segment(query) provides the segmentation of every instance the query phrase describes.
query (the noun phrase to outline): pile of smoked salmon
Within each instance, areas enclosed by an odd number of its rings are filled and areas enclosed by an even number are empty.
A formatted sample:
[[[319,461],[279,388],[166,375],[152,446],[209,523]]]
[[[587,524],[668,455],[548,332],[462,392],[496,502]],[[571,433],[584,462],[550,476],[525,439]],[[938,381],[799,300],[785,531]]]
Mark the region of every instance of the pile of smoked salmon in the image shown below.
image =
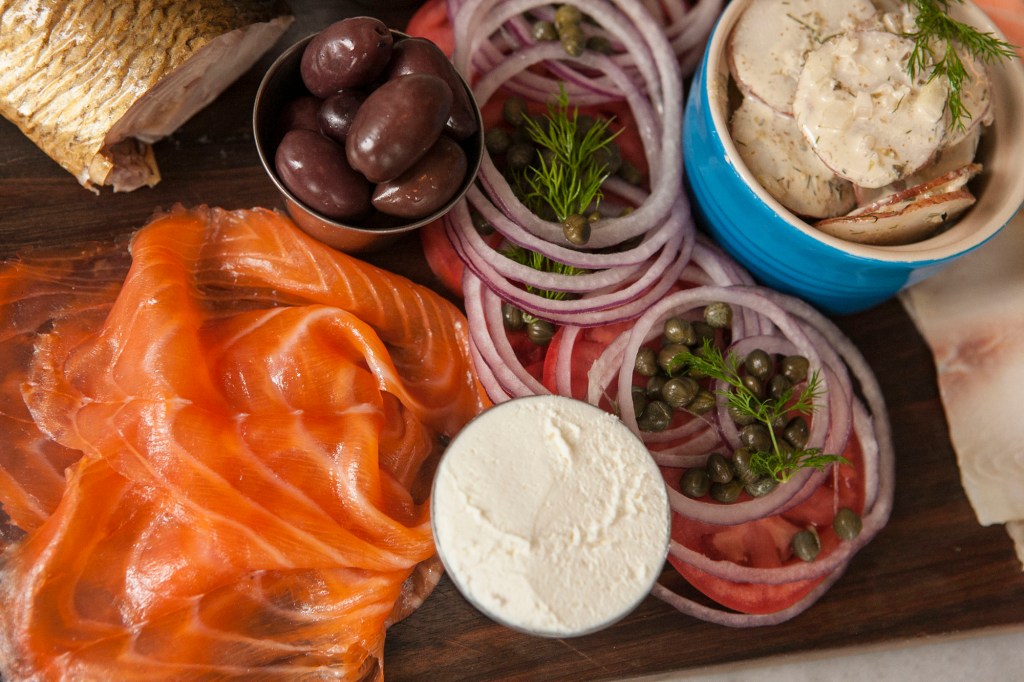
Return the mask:
[[[130,242],[57,253],[31,252],[0,266],[0,654],[2,679],[170,680],[175,679],[381,679],[385,628],[418,606],[439,578],[425,500],[433,467],[445,441],[488,404],[472,372],[465,319],[456,307],[424,288],[329,249],[301,234],[288,219],[274,212],[174,208],[134,234]]]

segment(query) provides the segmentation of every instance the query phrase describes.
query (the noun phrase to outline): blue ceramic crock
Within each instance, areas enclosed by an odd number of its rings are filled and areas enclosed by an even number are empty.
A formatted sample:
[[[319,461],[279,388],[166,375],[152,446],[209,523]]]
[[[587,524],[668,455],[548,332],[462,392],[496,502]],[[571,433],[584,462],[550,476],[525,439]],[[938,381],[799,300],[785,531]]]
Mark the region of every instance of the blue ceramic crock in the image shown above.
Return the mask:
[[[1024,75],[1018,62],[994,69],[993,81],[1005,97],[1003,111],[997,111],[988,146],[979,156],[1000,157],[981,160],[999,176],[983,179],[983,192],[977,204],[955,227],[931,239],[905,246],[884,247],[855,244],[818,232],[780,205],[756,181],[741,161],[728,134],[728,74],[724,48],[733,23],[750,0],[733,0],[719,19],[690,90],[685,111],[682,143],[687,186],[692,195],[695,216],[699,224],[761,283],[804,299],[827,312],[839,314],[859,312],[885,302],[904,288],[937,272],[953,260],[983,244],[1012,219],[1024,199],[1024,169],[1018,160],[1024,157],[1024,125],[1018,112],[1024,110]],[[968,20],[996,31],[980,11],[970,6]]]

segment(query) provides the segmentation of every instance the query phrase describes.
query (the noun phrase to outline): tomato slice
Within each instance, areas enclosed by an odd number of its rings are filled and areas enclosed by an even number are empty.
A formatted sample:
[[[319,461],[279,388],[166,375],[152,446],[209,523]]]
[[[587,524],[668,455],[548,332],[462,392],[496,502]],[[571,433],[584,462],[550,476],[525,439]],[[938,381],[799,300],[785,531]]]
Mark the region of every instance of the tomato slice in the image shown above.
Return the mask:
[[[449,57],[454,53],[454,38],[452,28],[449,22],[445,0],[427,0],[414,14],[406,26],[405,33],[411,36],[426,38],[434,43]]]
[[[677,514],[673,515],[672,535],[674,540],[713,559],[730,561],[739,565],[766,568],[778,567],[802,561],[791,553],[790,541],[797,531],[814,525],[821,542],[821,550],[816,560],[821,560],[837,549],[841,542],[831,525],[837,508],[848,507],[863,514],[865,495],[862,468],[863,455],[857,436],[851,436],[850,443],[843,455],[850,463],[836,467],[833,475],[809,498],[784,513],[734,526],[719,526],[686,519]],[[824,577],[779,584],[738,583],[713,575],[670,556],[669,561],[678,572],[699,591],[725,607],[749,614],[773,613],[791,606],[808,594]],[[677,487],[679,470],[666,474],[666,480],[670,486]]]

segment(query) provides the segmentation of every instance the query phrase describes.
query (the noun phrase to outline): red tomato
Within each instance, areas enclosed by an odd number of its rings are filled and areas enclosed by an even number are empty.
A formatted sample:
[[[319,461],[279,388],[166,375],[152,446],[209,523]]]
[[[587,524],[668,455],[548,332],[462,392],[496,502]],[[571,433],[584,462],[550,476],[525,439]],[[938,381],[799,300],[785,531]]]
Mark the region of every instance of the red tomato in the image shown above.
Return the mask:
[[[586,373],[603,351],[620,333],[628,327],[628,322],[581,329],[573,345],[570,378],[572,398],[586,399],[588,378]],[[564,327],[559,327],[549,344],[543,367],[543,383],[551,392],[556,392],[556,359],[565,335]],[[611,409],[611,404],[606,399],[601,406],[606,409]]]
[[[851,464],[839,466],[835,474],[808,499],[782,514],[734,526],[720,526],[698,522],[673,515],[673,539],[716,560],[726,560],[741,565],[762,568],[771,568],[802,561],[791,554],[790,542],[796,532],[811,525],[816,527],[821,543],[821,550],[816,560],[821,560],[835,550],[841,542],[831,526],[836,508],[848,507],[862,514],[864,502],[864,483],[862,475],[862,451],[858,440],[853,436],[844,456]],[[776,585],[734,582],[715,576],[669,556],[670,562],[695,588],[725,607],[745,613],[756,614],[773,613],[789,607],[807,595],[824,577]],[[665,477],[670,486],[677,486],[678,472]]]
[[[448,291],[458,296],[462,297],[462,279],[464,268],[464,264],[458,255],[446,234],[444,225],[441,220],[435,220],[420,229],[419,233],[421,244],[425,258],[430,269]]]
[[[508,332],[509,340],[517,357],[528,372],[538,381],[542,381],[545,355],[549,346],[535,344],[529,338],[525,330]]]
[[[447,55],[451,57],[454,50],[453,32],[448,17],[446,5],[444,0],[429,0],[414,13],[406,27],[405,32],[411,36],[426,38],[434,43]]]

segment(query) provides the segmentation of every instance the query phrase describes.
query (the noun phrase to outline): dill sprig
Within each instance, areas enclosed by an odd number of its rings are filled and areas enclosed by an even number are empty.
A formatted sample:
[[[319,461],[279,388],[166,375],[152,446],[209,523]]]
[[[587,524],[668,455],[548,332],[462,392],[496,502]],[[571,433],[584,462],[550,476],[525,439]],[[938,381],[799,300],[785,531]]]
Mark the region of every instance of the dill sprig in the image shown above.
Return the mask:
[[[540,271],[568,275],[578,275],[586,272],[586,270],[554,260],[537,252],[527,249],[515,244],[509,244],[503,250],[504,255],[514,261]],[[567,297],[568,292],[553,290],[543,290],[527,285],[527,291],[554,300],[561,300]]]
[[[945,77],[950,85],[947,103],[950,113],[951,125],[962,130],[965,126],[963,120],[972,118],[971,112],[965,107],[962,99],[963,83],[970,78],[957,46],[981,62],[990,63],[1002,58],[1015,58],[1014,46],[998,38],[989,32],[983,32],[970,25],[954,20],[948,13],[951,2],[962,4],[962,0],[907,0],[916,11],[915,22],[916,30],[903,35],[915,42],[908,61],[907,70],[912,78],[930,69],[929,81],[938,77]],[[941,51],[941,56],[936,56],[936,51]]]
[[[526,187],[525,195],[527,204],[536,213],[541,213],[541,204],[547,204],[560,222],[571,216],[584,213],[592,203],[599,203],[603,195],[600,187],[610,174],[607,163],[602,162],[600,152],[614,140],[618,133],[609,129],[610,119],[599,118],[581,132],[578,108],[569,106],[568,95],[562,85],[556,102],[548,104],[548,111],[542,123],[530,117],[524,117],[523,126],[538,149],[537,162],[526,168],[523,177]]]
[[[695,372],[723,382],[731,388],[719,392],[735,412],[749,416],[766,427],[771,439],[771,451],[751,454],[750,467],[754,473],[772,476],[780,482],[786,482],[798,469],[812,467],[821,470],[832,463],[849,463],[841,456],[822,453],[820,448],[799,449],[780,445],[774,426],[792,412],[810,416],[816,408],[816,401],[821,395],[819,370],[814,371],[799,394],[794,398],[792,388],[787,388],[774,398],[760,398],[744,383],[740,370],[741,360],[734,352],[725,356],[709,339],[705,339],[702,347],[696,352],[683,352],[673,358],[669,368],[672,373],[686,367]]]

